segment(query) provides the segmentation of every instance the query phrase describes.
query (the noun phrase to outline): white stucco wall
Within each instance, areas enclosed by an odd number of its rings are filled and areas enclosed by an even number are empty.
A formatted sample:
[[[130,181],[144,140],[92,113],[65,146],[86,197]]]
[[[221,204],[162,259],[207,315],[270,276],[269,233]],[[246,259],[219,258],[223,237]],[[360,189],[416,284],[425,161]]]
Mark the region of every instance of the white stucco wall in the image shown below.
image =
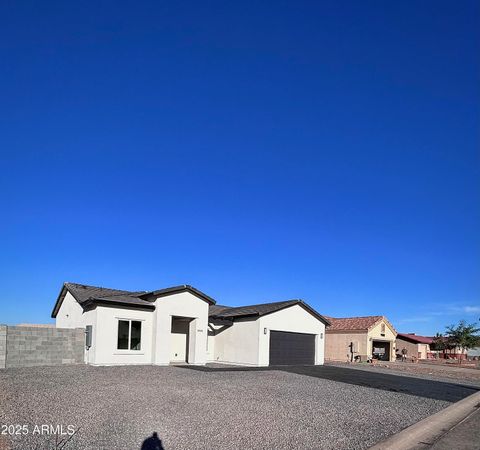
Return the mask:
[[[304,333],[312,334],[316,336],[315,364],[324,364],[325,328],[324,324],[299,305],[295,305],[283,310],[266,315],[254,320],[236,320],[231,327],[214,327],[217,329],[215,337],[209,337],[213,343],[214,355],[212,360],[209,355],[209,360],[225,363],[260,366],[269,366],[270,330]],[[264,328],[268,330],[264,335]]]
[[[218,362],[235,364],[252,365],[258,366],[259,362],[259,320],[236,320],[232,326],[223,328],[221,326],[214,339],[214,361]]]
[[[157,298],[155,301],[156,308],[153,314],[154,320],[154,331],[155,337],[154,342],[153,363],[159,365],[169,365],[171,357],[171,334],[172,316],[193,318],[189,325],[189,348],[188,363],[198,365],[204,365],[207,360],[206,350],[208,326],[208,303],[196,296],[188,292],[182,292],[175,294]]]
[[[86,353],[86,362],[97,365],[147,364],[168,365],[172,360],[172,347],[174,343],[172,336],[172,317],[183,317],[192,319],[188,324],[188,360],[190,364],[202,365],[209,361],[258,366],[268,366],[270,330],[315,334],[316,338],[315,364],[324,364],[325,325],[298,304],[254,320],[238,320],[230,327],[215,327],[217,335],[208,337],[208,303],[187,291],[157,298],[154,302],[156,309],[152,311],[138,309],[98,306],[86,313],[68,291],[56,317],[56,327],[74,328],[92,325],[93,329],[92,347]],[[117,350],[118,320],[138,320],[142,322],[141,350]],[[266,327],[267,333],[263,334]]]
[[[96,344],[95,346],[96,338],[97,311],[96,309],[85,311],[83,309],[71,294],[68,290],[57,314],[56,319],[56,328],[84,328],[88,325],[92,325],[92,346],[87,350],[85,350],[85,363],[92,363],[95,359]]]
[[[98,306],[86,312],[68,291],[56,316],[56,326],[64,328],[75,328],[93,325],[92,347],[86,352],[85,359],[87,363],[98,365],[149,364],[169,365],[172,358],[172,316],[187,317],[192,319],[188,325],[189,343],[188,363],[203,365],[207,360],[206,350],[208,326],[208,303],[188,292],[184,292],[159,298],[155,301],[156,311],[148,311],[139,309]],[[117,350],[118,328],[118,320],[138,320],[142,322],[141,350]]]
[[[319,365],[324,363],[325,331],[325,325],[302,307],[297,304],[282,310],[263,316],[258,319],[259,325],[259,355],[258,364],[261,366],[269,366],[269,358],[270,330],[304,333],[316,335],[315,344],[315,364]],[[264,328],[267,328],[267,334],[264,334]]]
[[[207,362],[211,362],[215,361],[215,337],[213,333],[211,325],[210,324],[208,330],[207,345],[206,354]]]
[[[94,342],[95,348],[94,355],[90,354],[90,363],[97,365],[115,365],[138,364],[152,364],[153,330],[153,316],[152,311],[147,311],[134,309],[98,306],[96,308],[98,326],[94,327]],[[141,329],[141,350],[117,350],[118,330],[118,320],[136,320],[142,322]]]
[[[83,309],[71,294],[68,290],[67,292],[57,314],[56,319],[56,328],[76,328],[83,327],[84,320],[83,313]]]

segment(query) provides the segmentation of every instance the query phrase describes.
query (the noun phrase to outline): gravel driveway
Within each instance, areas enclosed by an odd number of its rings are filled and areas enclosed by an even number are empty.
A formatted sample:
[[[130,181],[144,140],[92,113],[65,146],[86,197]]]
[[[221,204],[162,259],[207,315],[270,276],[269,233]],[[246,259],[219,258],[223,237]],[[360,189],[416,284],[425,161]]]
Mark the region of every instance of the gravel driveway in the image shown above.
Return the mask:
[[[206,368],[135,366],[111,367],[66,366],[0,370],[0,424],[26,425],[26,434],[12,437],[0,435],[0,448],[31,449],[62,448],[49,433],[34,432],[36,425],[63,425],[65,432],[70,424],[77,431],[63,449],[116,449],[141,450],[143,441],[157,432],[165,450],[196,449],[365,449],[378,441],[443,408],[474,391],[473,387],[403,377],[391,378],[386,373],[376,380],[375,374],[346,368],[332,367],[293,368],[286,370],[217,370]],[[142,450],[154,449],[150,440]],[[429,384],[419,387],[418,381]]]

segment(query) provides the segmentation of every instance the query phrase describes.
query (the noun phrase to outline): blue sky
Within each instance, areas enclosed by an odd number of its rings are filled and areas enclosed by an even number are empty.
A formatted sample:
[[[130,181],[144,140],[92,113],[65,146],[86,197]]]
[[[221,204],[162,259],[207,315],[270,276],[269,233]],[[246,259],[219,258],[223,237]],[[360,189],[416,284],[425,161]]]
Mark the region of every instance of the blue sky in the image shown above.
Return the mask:
[[[480,63],[480,6],[477,1],[337,2],[2,2],[0,9],[0,92],[1,180],[0,323],[47,322],[63,280],[133,290],[192,284],[224,304],[237,305],[302,297],[321,313],[335,317],[385,314],[399,331],[431,334],[463,318],[472,323],[480,318],[480,189],[479,185]]]

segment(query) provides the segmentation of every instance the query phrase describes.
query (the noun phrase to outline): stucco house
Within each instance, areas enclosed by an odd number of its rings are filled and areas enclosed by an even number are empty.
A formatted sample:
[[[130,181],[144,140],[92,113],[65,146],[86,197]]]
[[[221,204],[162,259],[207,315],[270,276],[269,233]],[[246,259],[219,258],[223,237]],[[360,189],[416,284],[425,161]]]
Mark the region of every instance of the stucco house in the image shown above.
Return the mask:
[[[396,340],[396,348],[397,358],[400,358],[402,354],[402,350],[405,348],[407,352],[407,358],[413,357],[416,359],[427,359],[432,357],[430,346],[433,342],[433,338],[429,337],[417,335],[414,333],[398,333]]]
[[[192,286],[185,285],[152,291],[128,291],[64,282],[52,312],[57,328],[84,328],[86,332],[85,362],[94,365],[154,364],[163,365],[182,363],[201,365],[212,362],[259,366],[291,364],[324,364],[325,327],[329,321],[302,300],[293,300],[238,307],[218,306],[215,300]]]
[[[391,361],[395,360],[395,341],[397,333],[392,324],[383,316],[366,316],[364,317],[357,317],[337,318],[327,317],[330,323],[326,331],[325,352],[325,357],[328,360],[355,361],[364,361],[372,357],[380,360]]]

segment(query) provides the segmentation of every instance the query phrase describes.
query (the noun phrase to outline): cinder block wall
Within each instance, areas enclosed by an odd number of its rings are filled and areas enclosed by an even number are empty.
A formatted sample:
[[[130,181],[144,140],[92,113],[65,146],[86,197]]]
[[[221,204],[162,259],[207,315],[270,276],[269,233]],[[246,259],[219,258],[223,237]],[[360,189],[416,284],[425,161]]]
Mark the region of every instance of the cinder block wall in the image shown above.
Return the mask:
[[[5,325],[0,325],[0,369],[1,369],[5,368],[6,364],[6,340],[7,326]]]
[[[85,335],[83,329],[72,329],[8,326],[0,325],[0,368],[26,367],[39,366],[69,364],[80,364],[84,363],[84,351]]]

